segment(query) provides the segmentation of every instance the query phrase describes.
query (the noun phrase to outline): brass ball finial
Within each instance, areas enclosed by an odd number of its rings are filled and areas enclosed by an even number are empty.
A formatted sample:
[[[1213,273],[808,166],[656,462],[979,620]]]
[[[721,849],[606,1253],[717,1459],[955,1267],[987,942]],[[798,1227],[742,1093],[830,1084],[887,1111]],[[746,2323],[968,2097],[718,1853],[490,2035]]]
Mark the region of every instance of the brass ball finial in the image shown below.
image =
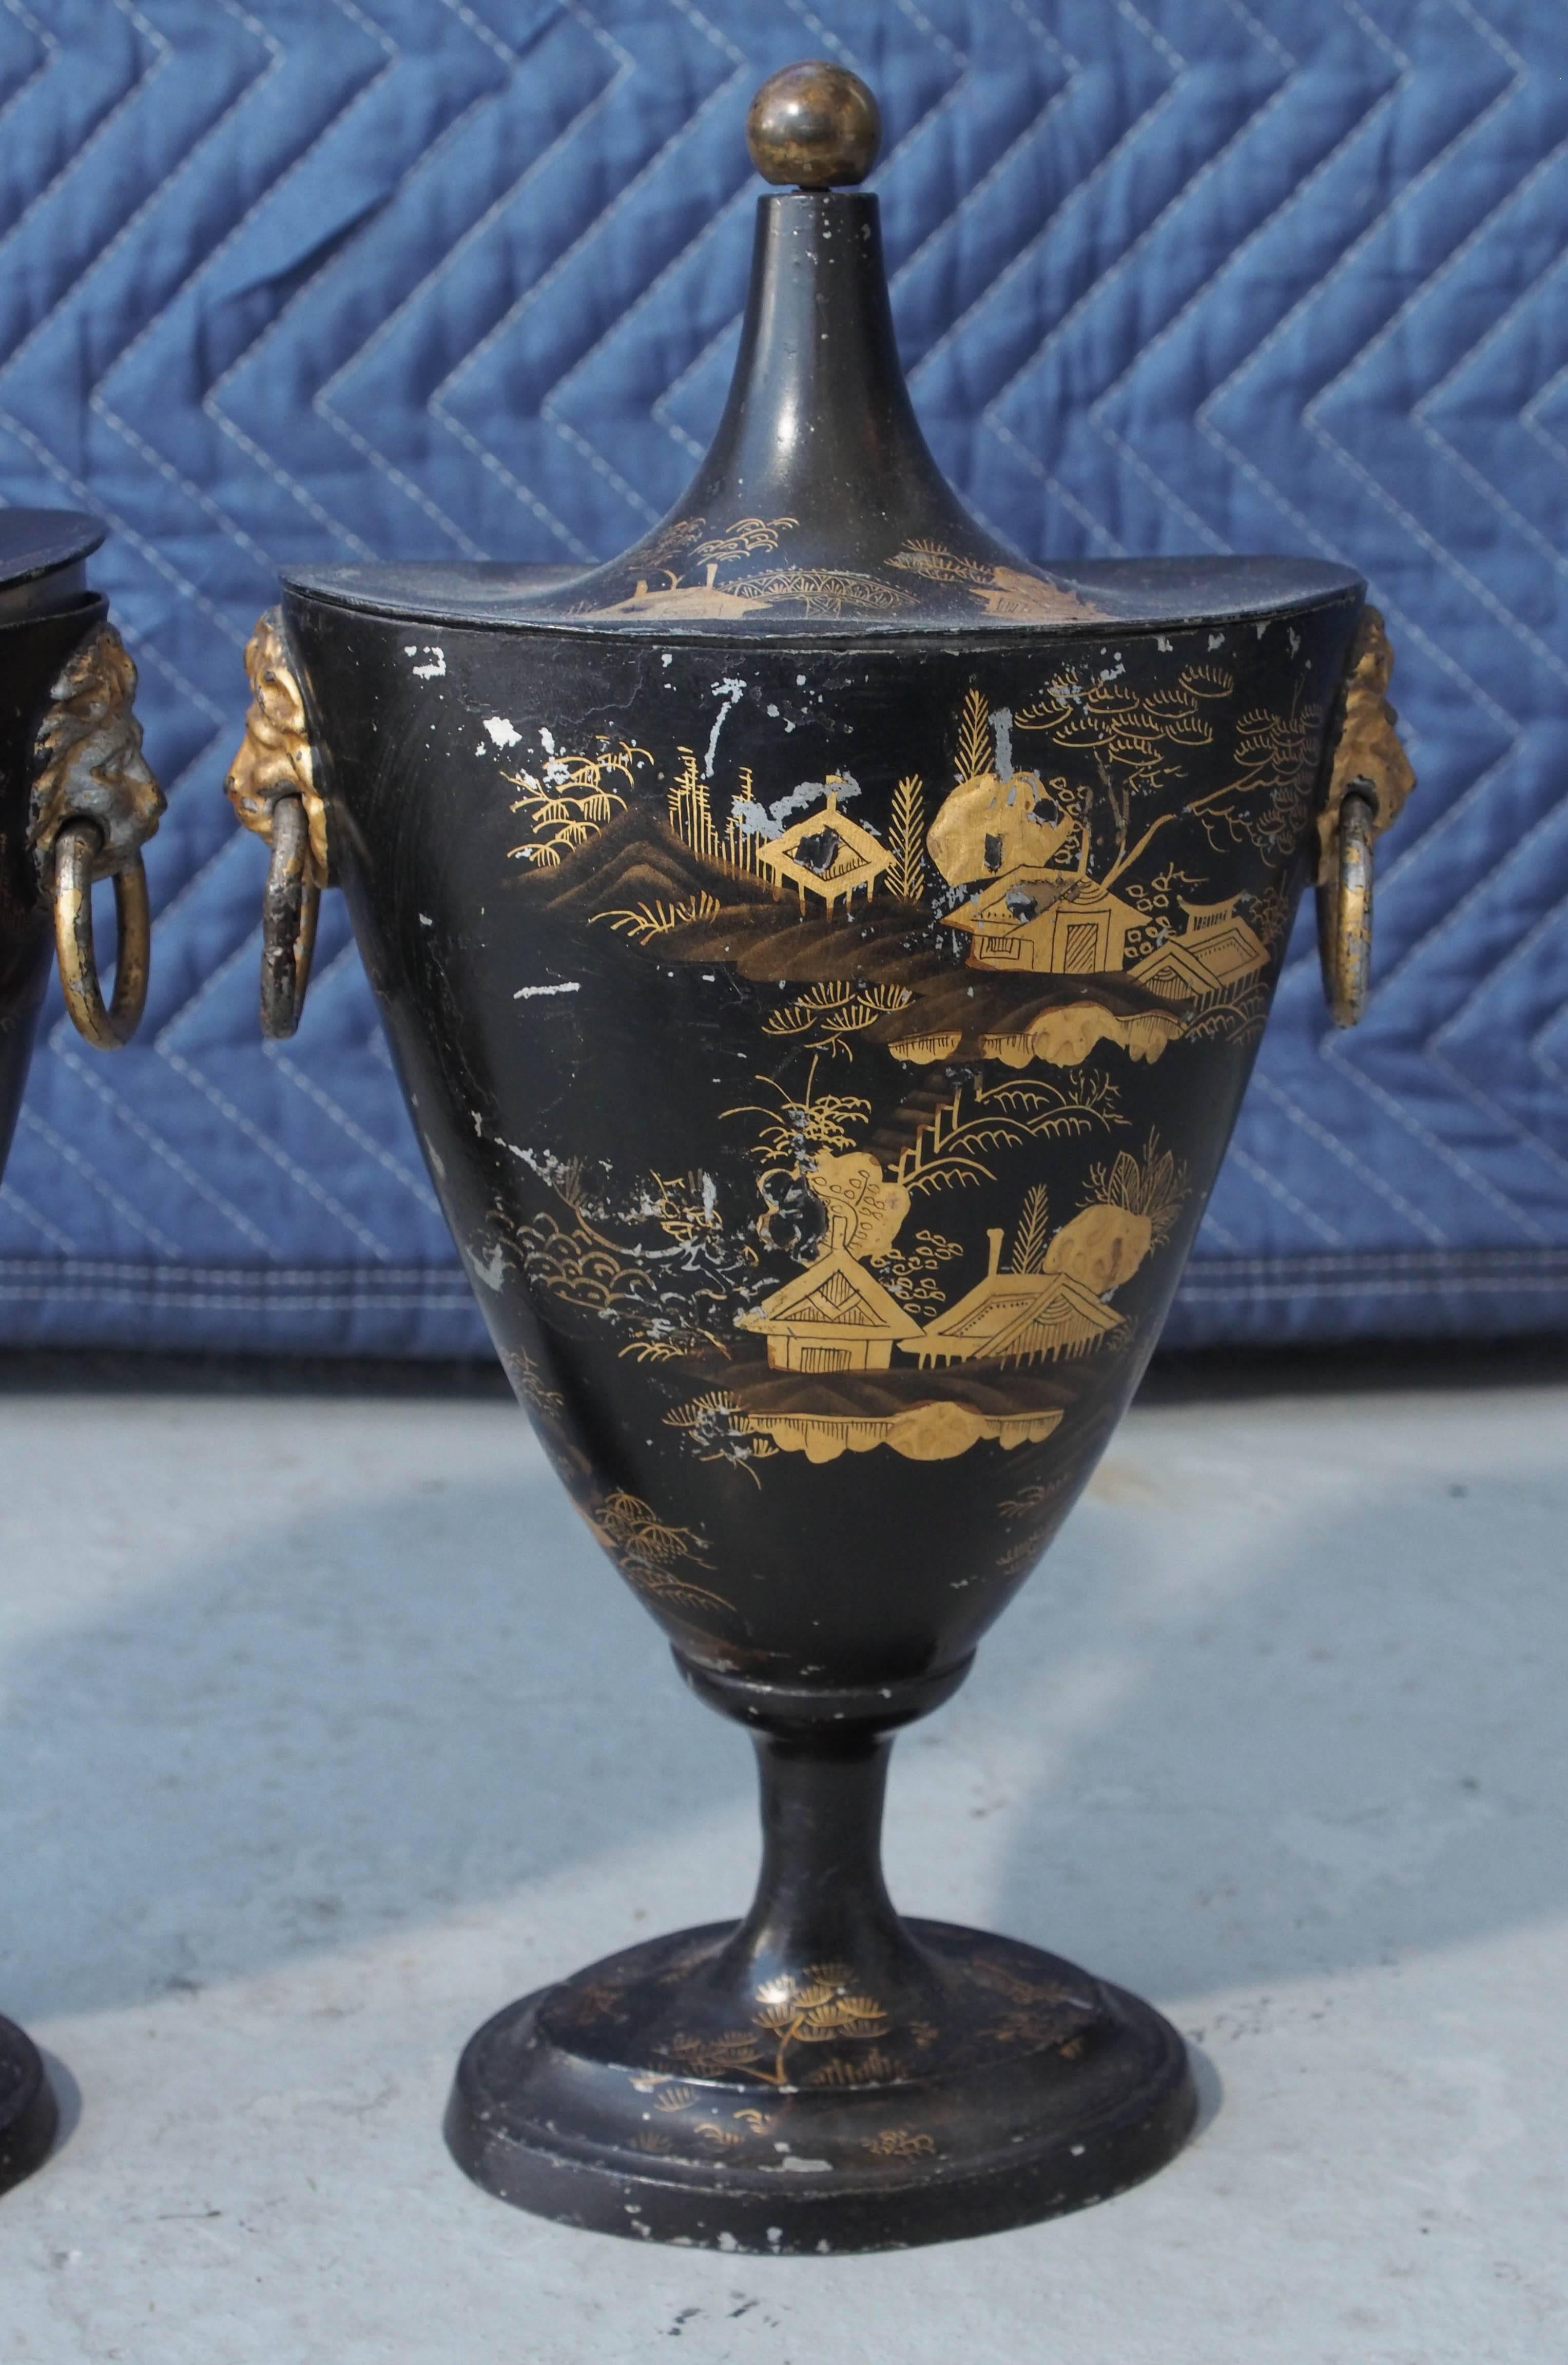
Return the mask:
[[[816,59],[792,64],[771,75],[756,93],[746,118],[747,145],[756,170],[767,182],[813,190],[862,183],[876,160],[882,129],[877,100],[866,84],[849,70]]]

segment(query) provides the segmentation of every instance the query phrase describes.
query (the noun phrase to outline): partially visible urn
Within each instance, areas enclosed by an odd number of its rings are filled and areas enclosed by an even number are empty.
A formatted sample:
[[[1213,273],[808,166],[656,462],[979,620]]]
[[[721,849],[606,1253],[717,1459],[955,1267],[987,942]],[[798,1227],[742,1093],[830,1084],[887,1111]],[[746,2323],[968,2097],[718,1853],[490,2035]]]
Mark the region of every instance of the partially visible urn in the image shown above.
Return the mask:
[[[117,1048],[134,1032],[147,985],[148,909],[140,848],[156,827],[163,800],[140,753],[140,731],[134,713],[135,668],[107,618],[107,602],[87,587],[86,560],[104,537],[95,521],[72,512],[0,509],[0,1173],[13,1138],[52,947],[57,947],[68,1009],[81,1032],[101,1048]],[[56,2104],[36,2049],[14,2024],[0,2019],[0,2191],[32,2171],[45,2158],[56,2130]],[[94,878],[113,878],[121,926],[115,992],[106,1007],[95,965],[90,896]]]
[[[1036,566],[981,532],[937,472],[910,408],[890,321],[875,197],[849,193],[872,163],[876,105],[853,75],[810,64],[764,87],[749,125],[763,175],[802,185],[763,200],[736,378],[712,448],[677,512],[621,559],[583,575],[490,566],[295,568],[250,652],[257,700],[230,792],[274,845],[263,1004],[274,1029],[296,1018],[320,885],[342,883],[434,1182],[516,1393],[594,1534],[666,1631],[689,1685],[755,1734],[763,1774],[764,1874],[746,1919],[638,1945],[502,2011],[464,2055],[447,2122],[457,2159],[491,2191],[553,2216],[639,2236],[788,2252],[900,2245],[1024,2222],[1103,2197],[1161,2164],[1191,2126],[1193,2091],[1181,2039],[1150,2008],[1077,1967],[1011,1941],[897,1916],[881,1884],[877,1839],[890,1734],[945,1699],[1083,1487],[1154,1346],[1244,1092],[1303,883],[1317,879],[1343,1018],[1363,999],[1371,846],[1409,784],[1385,706],[1385,645],[1357,575],[1313,561],[1208,558]],[[1347,697],[1360,701],[1353,773],[1334,768]]]

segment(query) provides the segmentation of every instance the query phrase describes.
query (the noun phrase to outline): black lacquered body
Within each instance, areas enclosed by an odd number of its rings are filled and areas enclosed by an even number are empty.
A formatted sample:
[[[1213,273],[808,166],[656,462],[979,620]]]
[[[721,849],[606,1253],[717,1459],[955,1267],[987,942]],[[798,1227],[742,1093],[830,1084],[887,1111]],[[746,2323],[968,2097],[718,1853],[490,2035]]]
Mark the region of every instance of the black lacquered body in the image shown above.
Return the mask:
[[[1245,1088],[1301,882],[1361,586],[1353,576],[1282,561],[1205,566],[1206,614],[1182,616],[1180,568],[1107,565],[1072,577],[1083,622],[963,637],[768,638],[737,649],[692,636],[508,627],[480,570],[430,569],[422,615],[375,612],[343,578],[294,577],[286,613],[323,764],[335,858],[436,1184],[505,1363],[555,1463],[606,1547],[691,1662],[775,1685],[902,1684],[961,1663],[1046,1545],[1094,1464],[1154,1345]],[[384,600],[416,603],[422,570],[384,571]]]
[[[0,510],[0,1172],[10,1145],[29,1061],[37,1014],[46,981],[51,941],[50,909],[42,896],[28,838],[37,732],[49,706],[50,688],[73,651],[106,614],[106,602],[85,589],[83,562],[102,537],[94,521],[67,513]]]
[[[872,196],[876,101],[846,71],[812,61],[772,79],[754,102],[747,138],[765,178],[805,185],[761,201],[736,370],[713,443],[678,507],[622,555],[583,575],[492,566],[355,566],[286,576],[283,627],[264,618],[246,654],[254,698],[230,796],[272,845],[263,1023],[291,1030],[316,878],[342,882],[442,1203],[516,1393],[593,1532],[664,1629],[695,1692],[753,1731],[762,1772],[763,1872],[745,1919],[636,1945],[507,2008],[465,2050],[446,2117],[453,2154],[492,2193],[573,2224],[717,2247],[815,2252],[925,2241],[1026,2222],[1103,2198],[1169,2159],[1192,2126],[1196,2097],[1181,2037],[1149,2006],[1032,1946],[898,1916],[882,1883],[878,1842],[890,1734],[945,1700],[1086,1482],[1156,1342],[1244,1092],[1307,868],[1327,857],[1364,586],[1344,569],[1266,558],[1034,566],[967,515],[925,447],[899,365]]]
[[[0,512],[0,1175],[4,1171],[17,1117],[52,946],[50,907],[42,894],[28,839],[36,742],[54,683],[70,656],[106,613],[106,603],[85,588],[84,561],[102,538],[94,521],[68,513],[12,510]],[[0,2191],[34,2171],[48,2153],[57,2124],[57,2106],[38,2053],[23,2031],[0,2018]]]

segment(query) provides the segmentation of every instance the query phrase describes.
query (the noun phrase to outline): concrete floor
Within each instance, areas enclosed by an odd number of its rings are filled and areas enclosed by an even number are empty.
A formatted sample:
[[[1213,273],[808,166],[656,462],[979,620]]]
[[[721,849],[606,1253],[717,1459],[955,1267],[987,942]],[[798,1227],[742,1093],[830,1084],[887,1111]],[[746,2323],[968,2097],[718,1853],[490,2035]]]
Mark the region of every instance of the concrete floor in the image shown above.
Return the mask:
[[[671,2354],[692,2365],[1449,2365],[1561,2359],[1568,2347],[1568,1850],[1564,1832],[1568,1387],[1167,1405],[1133,1415],[1050,1560],[1014,1607],[959,1698],[899,1746],[889,1863],[902,1904],[1045,1942],[1159,2001],[1198,2047],[1208,2108],[1200,2139],[1152,2184],[1070,2221],[906,2256],[768,2262],[646,2248],[538,2224],[478,2194],[447,2161],[438,2121],[460,2043],[504,1999],[639,1935],[740,1908],[755,1861],[749,1751],[679,1690],[653,1627],[599,1560],[515,1414],[498,1403],[43,1395],[4,1398],[0,2001],[56,2057],[70,2131],[45,2171],[0,2202],[0,2356],[13,2365],[643,2365]]]

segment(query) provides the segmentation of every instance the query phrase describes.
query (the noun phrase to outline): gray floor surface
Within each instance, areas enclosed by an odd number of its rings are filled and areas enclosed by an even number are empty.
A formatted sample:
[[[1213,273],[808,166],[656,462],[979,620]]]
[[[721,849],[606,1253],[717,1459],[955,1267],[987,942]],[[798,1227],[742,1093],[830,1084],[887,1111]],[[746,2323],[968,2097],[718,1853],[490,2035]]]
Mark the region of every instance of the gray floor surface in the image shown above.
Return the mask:
[[[470,2188],[444,2155],[438,2126],[452,2061],[472,2027],[510,1996],[644,1934],[739,1910],[756,1861],[749,1751],[680,1690],[654,1628],[601,1561],[511,1408],[493,1403],[18,1395],[4,1399],[0,2007],[27,2022],[58,2063],[69,2131],[44,2172],[0,2202],[0,2357],[11,2365],[1511,2365],[1568,2355],[1568,1852],[1564,1833],[1568,1387],[1544,1386],[1160,1406],[1133,1414],[1058,1544],[985,1648],[967,1691],[899,1744],[888,1838],[893,1890],[907,1909],[1005,1927],[1159,2000],[1199,2052],[1205,2122],[1188,2153],[1150,2185],[1076,2218],[982,2241],[864,2259],[754,2260],[648,2248],[535,2223]]]

